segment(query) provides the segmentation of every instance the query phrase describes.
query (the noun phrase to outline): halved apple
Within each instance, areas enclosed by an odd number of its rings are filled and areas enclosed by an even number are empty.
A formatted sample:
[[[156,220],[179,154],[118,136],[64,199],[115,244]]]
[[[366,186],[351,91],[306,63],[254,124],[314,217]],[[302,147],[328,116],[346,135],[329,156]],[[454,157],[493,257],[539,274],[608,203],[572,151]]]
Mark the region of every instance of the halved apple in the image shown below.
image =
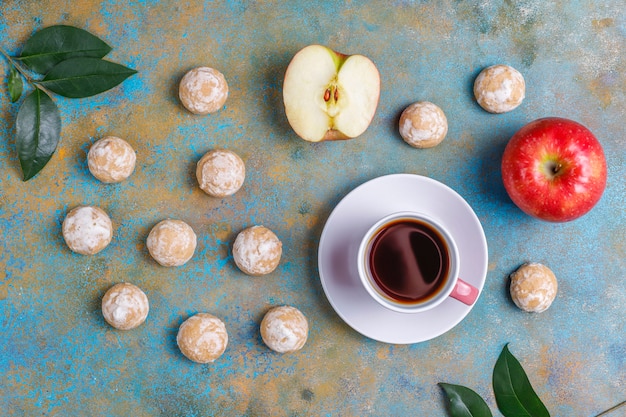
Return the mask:
[[[283,97],[286,114],[289,122],[296,134],[307,141],[316,142],[327,140],[351,139],[360,135],[368,128],[376,111],[380,94],[380,75],[374,63],[368,58],[362,55],[345,55],[320,45],[310,45],[300,50],[291,61],[286,71],[283,87]]]

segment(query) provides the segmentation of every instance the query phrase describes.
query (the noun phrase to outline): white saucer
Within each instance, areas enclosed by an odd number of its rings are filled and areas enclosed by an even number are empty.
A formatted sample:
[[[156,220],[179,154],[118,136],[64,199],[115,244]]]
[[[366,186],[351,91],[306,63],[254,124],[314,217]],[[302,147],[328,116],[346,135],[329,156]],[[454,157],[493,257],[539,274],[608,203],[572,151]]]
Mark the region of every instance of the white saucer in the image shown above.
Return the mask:
[[[400,211],[415,211],[424,213],[442,222],[450,231],[458,247],[460,255],[460,277],[481,291],[486,278],[488,259],[487,242],[479,219],[466,201],[448,186],[427,177],[409,174],[396,174],[376,178],[357,187],[342,199],[329,216],[321,236],[318,253],[319,274],[324,291],[330,303],[340,317],[355,330],[365,336],[378,341],[396,344],[408,344],[422,342],[436,337],[455,327],[470,311],[472,307],[450,298],[431,310],[412,314],[400,313],[384,308],[372,299],[361,285],[357,270],[357,253],[361,238],[372,224],[386,215]]]

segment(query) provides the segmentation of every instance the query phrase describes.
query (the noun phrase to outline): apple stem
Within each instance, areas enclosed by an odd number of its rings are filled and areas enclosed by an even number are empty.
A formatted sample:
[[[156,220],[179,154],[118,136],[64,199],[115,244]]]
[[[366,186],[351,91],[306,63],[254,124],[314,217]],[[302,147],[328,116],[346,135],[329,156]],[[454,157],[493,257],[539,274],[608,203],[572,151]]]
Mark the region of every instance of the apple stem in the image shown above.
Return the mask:
[[[563,166],[561,162],[555,161],[548,161],[544,166],[546,176],[550,178],[554,178],[558,176]]]

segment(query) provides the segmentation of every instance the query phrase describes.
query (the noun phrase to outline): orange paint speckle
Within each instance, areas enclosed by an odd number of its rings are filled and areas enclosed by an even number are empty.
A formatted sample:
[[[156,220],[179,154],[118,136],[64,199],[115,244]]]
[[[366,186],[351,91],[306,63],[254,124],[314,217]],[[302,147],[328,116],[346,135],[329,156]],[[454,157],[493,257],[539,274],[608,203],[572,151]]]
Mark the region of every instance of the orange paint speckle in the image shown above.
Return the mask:
[[[612,104],[613,100],[613,89],[609,86],[600,78],[596,78],[589,83],[589,88],[593,95],[600,101],[602,108],[606,109],[608,107]]]
[[[612,18],[604,18],[602,19],[596,19],[592,20],[592,27],[595,29],[603,29],[614,26],[615,20]]]
[[[376,353],[376,357],[380,360],[384,360],[389,358],[390,352],[390,347],[386,346],[384,346],[379,349],[378,349]]]
[[[2,283],[1,285],[0,283],[0,301],[8,298],[8,286],[6,283]]]
[[[66,148],[62,147],[61,147],[57,149],[57,158],[62,159],[66,158],[67,156],[67,152]]]

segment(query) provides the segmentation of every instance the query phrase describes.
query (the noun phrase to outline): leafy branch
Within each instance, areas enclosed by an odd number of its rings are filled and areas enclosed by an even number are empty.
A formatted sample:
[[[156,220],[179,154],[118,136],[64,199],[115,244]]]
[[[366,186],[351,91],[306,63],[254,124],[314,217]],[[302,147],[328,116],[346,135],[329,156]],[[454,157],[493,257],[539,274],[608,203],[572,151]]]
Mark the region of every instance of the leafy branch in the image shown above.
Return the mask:
[[[526,374],[520,363],[510,352],[507,345],[505,345],[494,367],[492,381],[493,390],[499,411],[506,417],[550,417],[550,414],[532,387]],[[464,386],[444,383],[439,383],[446,395],[448,403],[448,409],[450,417],[494,417],[484,399],[474,391]],[[615,406],[597,415],[596,417],[605,416],[626,405],[626,400]]]
[[[20,78],[20,75],[30,83],[32,83],[32,79],[8,53],[1,48],[0,49],[0,54],[8,61],[10,65],[10,69],[8,81],[8,88],[11,101],[13,103],[15,102],[21,97],[23,89],[23,85],[22,78]]]
[[[533,389],[525,372],[518,360],[513,356],[506,345],[505,345],[494,367],[492,379],[493,390],[498,408],[505,417],[550,417],[549,413]],[[448,399],[449,412],[451,417],[493,417],[488,405],[479,394],[464,386],[440,383]]]
[[[7,87],[11,102],[15,103],[22,97],[24,89],[24,80],[33,89],[22,102],[16,118],[16,146],[25,182],[29,180],[43,169],[54,153],[60,140],[61,122],[59,110],[51,97],[53,93],[68,98],[84,98],[99,94],[113,88],[137,72],[122,65],[101,59],[113,49],[99,38],[84,30],[70,26],[58,25],[42,29],[29,38],[26,42],[19,57],[13,57],[0,48],[0,54],[9,62],[9,72]]]

